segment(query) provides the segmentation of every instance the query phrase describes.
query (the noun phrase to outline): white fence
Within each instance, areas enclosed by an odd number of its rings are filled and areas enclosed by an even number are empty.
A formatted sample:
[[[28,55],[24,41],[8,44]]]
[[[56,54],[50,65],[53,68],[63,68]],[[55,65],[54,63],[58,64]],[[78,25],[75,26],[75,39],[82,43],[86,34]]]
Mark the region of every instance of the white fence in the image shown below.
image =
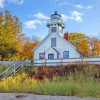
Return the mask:
[[[31,64],[31,60],[21,60],[19,61],[0,61],[0,64],[7,65],[11,65],[18,64],[22,64],[23,66],[26,65],[26,66],[30,64]]]
[[[0,61],[0,64],[7,65],[17,64],[17,61]]]
[[[61,59],[47,60],[49,59],[43,60],[45,59],[41,60],[34,60],[34,65],[41,66],[41,65],[48,66],[52,66],[63,65],[75,63],[73,64],[77,63],[84,62],[91,64],[100,64],[100,57],[98,58],[82,58],[76,59],[78,58],[66,59]]]
[[[51,60],[45,59],[41,60],[37,60],[31,61],[33,60],[27,60],[13,61],[0,61],[0,64],[7,65],[9,65],[18,64],[18,63],[23,65],[24,66],[32,65],[33,67],[33,65],[42,66],[56,66],[69,64],[76,63],[84,62],[94,64],[100,64],[100,57],[98,58],[82,58],[76,59],[78,58],[66,59],[57,59]]]

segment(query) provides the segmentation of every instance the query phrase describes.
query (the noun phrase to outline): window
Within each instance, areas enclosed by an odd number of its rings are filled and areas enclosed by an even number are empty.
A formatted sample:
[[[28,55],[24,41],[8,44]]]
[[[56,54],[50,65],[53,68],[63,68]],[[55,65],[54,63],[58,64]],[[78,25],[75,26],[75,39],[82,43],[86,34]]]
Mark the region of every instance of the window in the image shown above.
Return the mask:
[[[39,53],[39,59],[44,59],[44,53]]]
[[[59,59],[59,53],[57,53],[57,59]]]
[[[51,29],[51,33],[56,32],[56,27],[52,27]]]
[[[53,58],[54,60],[54,54],[48,54],[48,59],[52,60]]]
[[[64,51],[63,53],[63,57],[64,59],[68,59],[69,57],[69,51]]]
[[[56,47],[56,38],[51,38],[51,47]]]

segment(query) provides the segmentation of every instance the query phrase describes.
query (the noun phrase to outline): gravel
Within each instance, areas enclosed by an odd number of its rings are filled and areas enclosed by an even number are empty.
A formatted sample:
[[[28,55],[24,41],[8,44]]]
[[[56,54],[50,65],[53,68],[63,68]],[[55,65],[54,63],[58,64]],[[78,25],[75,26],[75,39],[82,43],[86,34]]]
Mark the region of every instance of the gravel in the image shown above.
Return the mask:
[[[0,100],[100,100],[100,98],[82,98],[74,96],[54,96],[40,95],[30,94],[16,93],[0,93]]]

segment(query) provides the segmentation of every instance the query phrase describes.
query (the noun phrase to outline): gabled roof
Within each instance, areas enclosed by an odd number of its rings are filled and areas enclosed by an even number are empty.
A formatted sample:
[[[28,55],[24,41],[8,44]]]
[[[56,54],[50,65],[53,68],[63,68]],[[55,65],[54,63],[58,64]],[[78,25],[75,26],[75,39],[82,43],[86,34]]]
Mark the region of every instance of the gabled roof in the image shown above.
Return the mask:
[[[71,43],[64,38],[59,35],[58,36],[66,42],[68,43],[80,53],[79,49]],[[50,35],[49,33],[40,43],[37,47],[33,49],[33,51],[37,49]]]
[[[75,46],[64,38],[59,35],[59,37],[69,44],[74,48],[77,49],[77,47]]]
[[[39,44],[39,45],[34,48],[33,51],[37,49],[46,39],[51,35],[49,33]]]
[[[70,42],[68,41],[64,38],[63,38],[60,36],[63,40],[67,42],[74,47],[77,51],[78,52],[83,56],[84,56],[82,52],[75,46]]]

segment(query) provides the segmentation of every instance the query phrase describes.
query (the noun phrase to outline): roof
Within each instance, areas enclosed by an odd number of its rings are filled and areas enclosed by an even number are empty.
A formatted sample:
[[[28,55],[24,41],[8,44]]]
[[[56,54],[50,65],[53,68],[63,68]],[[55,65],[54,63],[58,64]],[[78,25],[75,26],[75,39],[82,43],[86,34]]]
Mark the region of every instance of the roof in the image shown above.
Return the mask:
[[[64,41],[68,43],[76,49],[78,48],[75,46],[64,38],[59,35]]]
[[[74,48],[79,52],[77,47],[76,47],[68,41],[59,35],[58,36],[66,42],[70,44],[72,47],[73,45],[73,49]],[[50,35],[49,33],[40,43],[37,47],[33,49],[33,51],[37,49]],[[57,51],[56,50],[56,52],[57,52]]]
[[[57,13],[57,11],[55,11],[55,13],[50,16],[52,16],[57,15],[61,17],[63,17],[61,15]]]
[[[65,40],[67,39],[63,38],[63,39],[74,47],[77,51],[78,52],[83,56],[84,56],[82,52],[75,46],[70,42]]]
[[[49,33],[39,44],[39,45],[34,48],[33,51],[37,49],[46,39],[51,35]]]

